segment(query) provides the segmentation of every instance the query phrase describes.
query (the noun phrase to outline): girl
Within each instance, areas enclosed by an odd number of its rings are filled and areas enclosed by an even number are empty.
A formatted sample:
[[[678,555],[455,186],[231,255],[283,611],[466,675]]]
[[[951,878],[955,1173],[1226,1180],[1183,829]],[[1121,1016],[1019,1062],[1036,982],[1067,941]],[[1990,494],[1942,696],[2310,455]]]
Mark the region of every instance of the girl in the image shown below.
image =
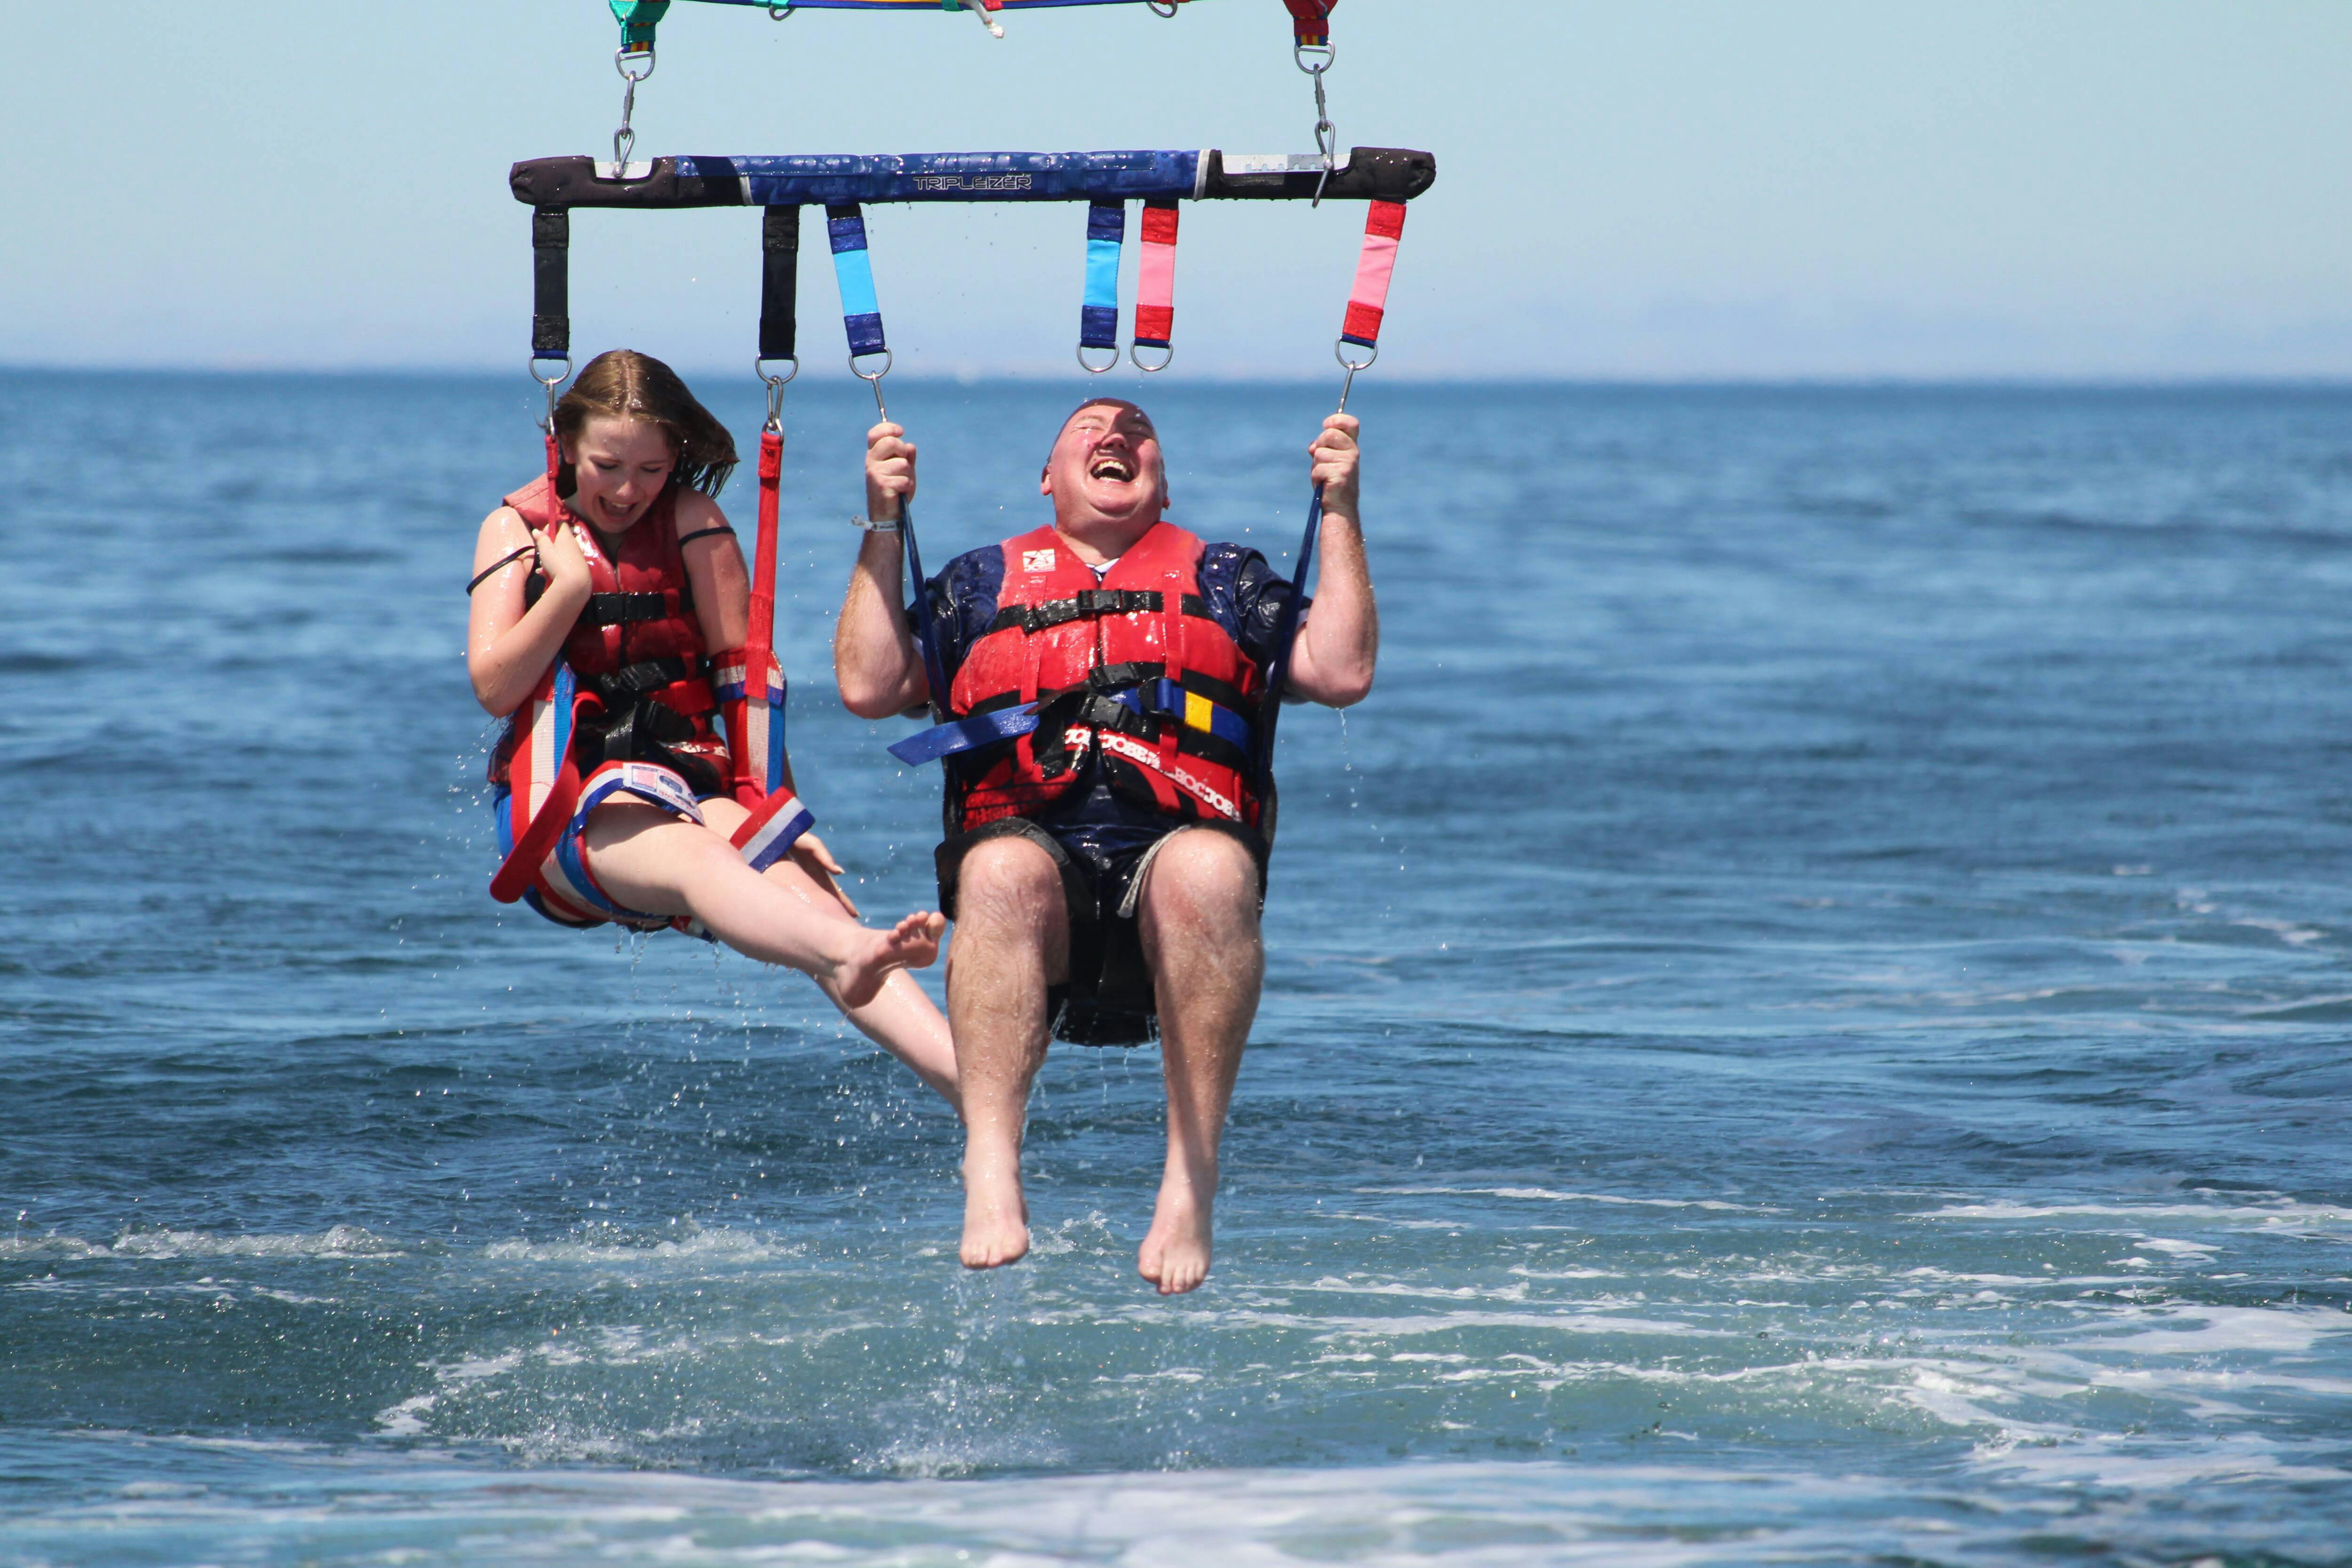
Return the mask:
[[[956,1104],[956,1065],[947,1022],[904,970],[933,962],[945,922],[937,912],[910,915],[887,932],[866,928],[832,878],[843,870],[790,803],[756,839],[765,860],[786,837],[791,847],[757,872],[732,841],[762,800],[730,798],[730,746],[712,719],[743,714],[741,690],[763,685],[757,674],[735,686],[714,684],[713,665],[743,664],[751,584],[743,554],[714,499],[737,462],[732,438],[665,364],[632,350],[614,350],[591,361],[553,412],[557,471],[511,494],[481,524],[470,591],[467,665],[477,700],[509,721],[491,758],[503,850],[511,853],[543,789],[515,789],[519,772],[543,780],[564,751],[578,769],[578,802],[540,864],[509,866],[524,899],[559,925],[698,929],[757,959],[806,971],[852,1023]]]

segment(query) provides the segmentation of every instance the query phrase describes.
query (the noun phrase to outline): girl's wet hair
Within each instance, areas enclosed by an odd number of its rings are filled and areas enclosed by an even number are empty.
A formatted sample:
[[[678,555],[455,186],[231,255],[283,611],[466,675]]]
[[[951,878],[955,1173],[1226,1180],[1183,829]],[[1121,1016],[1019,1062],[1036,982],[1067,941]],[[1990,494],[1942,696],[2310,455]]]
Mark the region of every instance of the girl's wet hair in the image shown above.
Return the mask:
[[[590,417],[642,418],[660,427],[667,437],[675,460],[671,482],[715,497],[726,484],[739,460],[730,433],[696,400],[680,379],[664,363],[636,350],[614,349],[590,361],[555,406],[554,427],[562,444],[575,444]],[[558,494],[569,497],[577,483],[571,460],[561,457],[557,478]]]

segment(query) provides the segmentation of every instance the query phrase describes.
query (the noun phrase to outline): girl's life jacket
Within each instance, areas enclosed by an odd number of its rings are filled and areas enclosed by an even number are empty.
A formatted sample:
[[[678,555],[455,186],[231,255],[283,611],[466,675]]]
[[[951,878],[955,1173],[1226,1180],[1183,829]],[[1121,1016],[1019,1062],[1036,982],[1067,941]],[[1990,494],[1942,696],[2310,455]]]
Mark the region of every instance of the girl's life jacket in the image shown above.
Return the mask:
[[[712,724],[719,705],[711,679],[711,664],[677,535],[677,486],[664,490],[645,517],[614,538],[601,535],[563,512],[592,574],[592,593],[562,648],[580,690],[596,695],[573,727],[572,751],[583,775],[608,762],[651,762],[679,772],[698,799],[727,793],[730,780],[729,748]],[[503,498],[535,534],[546,534],[557,516],[549,480],[542,476]],[[490,779],[506,785],[520,727],[511,722],[491,757]],[[536,603],[550,580],[535,570],[526,587],[526,605]]]

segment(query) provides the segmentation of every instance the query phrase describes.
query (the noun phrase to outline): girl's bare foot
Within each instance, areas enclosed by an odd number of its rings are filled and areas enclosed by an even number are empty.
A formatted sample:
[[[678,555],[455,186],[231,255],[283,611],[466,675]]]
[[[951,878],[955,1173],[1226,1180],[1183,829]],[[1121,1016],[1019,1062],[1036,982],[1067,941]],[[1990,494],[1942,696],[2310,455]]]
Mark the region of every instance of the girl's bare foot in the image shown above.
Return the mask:
[[[1024,1196],[1020,1183],[1017,1150],[1011,1160],[974,1158],[968,1151],[965,1166],[966,1211],[961,1249],[961,1260],[967,1268],[977,1270],[994,1268],[1016,1261],[1026,1254],[1030,1247]]]
[[[937,911],[907,915],[889,931],[877,931],[858,926],[850,933],[848,956],[835,962],[832,977],[844,1008],[858,1009],[873,1001],[894,969],[924,967],[935,961],[947,922]]]
[[[1161,1186],[1155,1207],[1154,1220],[1139,1251],[1139,1271],[1164,1295],[1186,1293],[1199,1287],[1207,1277],[1212,1256],[1212,1218],[1209,1202],[1198,1199],[1193,1184],[1172,1177]],[[1213,1193],[1213,1181],[1206,1190]]]

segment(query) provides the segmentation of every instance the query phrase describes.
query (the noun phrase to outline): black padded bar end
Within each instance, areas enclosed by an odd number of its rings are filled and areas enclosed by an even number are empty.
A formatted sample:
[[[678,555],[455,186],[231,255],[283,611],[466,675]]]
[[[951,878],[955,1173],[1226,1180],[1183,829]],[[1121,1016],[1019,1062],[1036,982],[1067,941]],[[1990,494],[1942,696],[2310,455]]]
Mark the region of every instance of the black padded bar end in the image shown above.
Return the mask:
[[[563,207],[536,207],[531,220],[534,255],[534,308],[531,348],[534,357],[567,358],[570,352],[571,330],[568,309],[568,249],[570,234],[569,211]]]
[[[1435,182],[1435,160],[1431,152],[1401,149],[1357,147],[1351,150],[1347,165],[1326,178],[1319,170],[1238,174],[1226,172],[1223,152],[1206,153],[1208,165],[1202,177],[1199,195],[1209,199],[1312,200],[1319,193],[1324,201],[1373,201],[1407,202],[1425,193]]]
[[[800,208],[796,205],[768,206],[764,213],[762,245],[762,281],[758,356],[762,360],[795,359],[797,263],[800,236]]]

